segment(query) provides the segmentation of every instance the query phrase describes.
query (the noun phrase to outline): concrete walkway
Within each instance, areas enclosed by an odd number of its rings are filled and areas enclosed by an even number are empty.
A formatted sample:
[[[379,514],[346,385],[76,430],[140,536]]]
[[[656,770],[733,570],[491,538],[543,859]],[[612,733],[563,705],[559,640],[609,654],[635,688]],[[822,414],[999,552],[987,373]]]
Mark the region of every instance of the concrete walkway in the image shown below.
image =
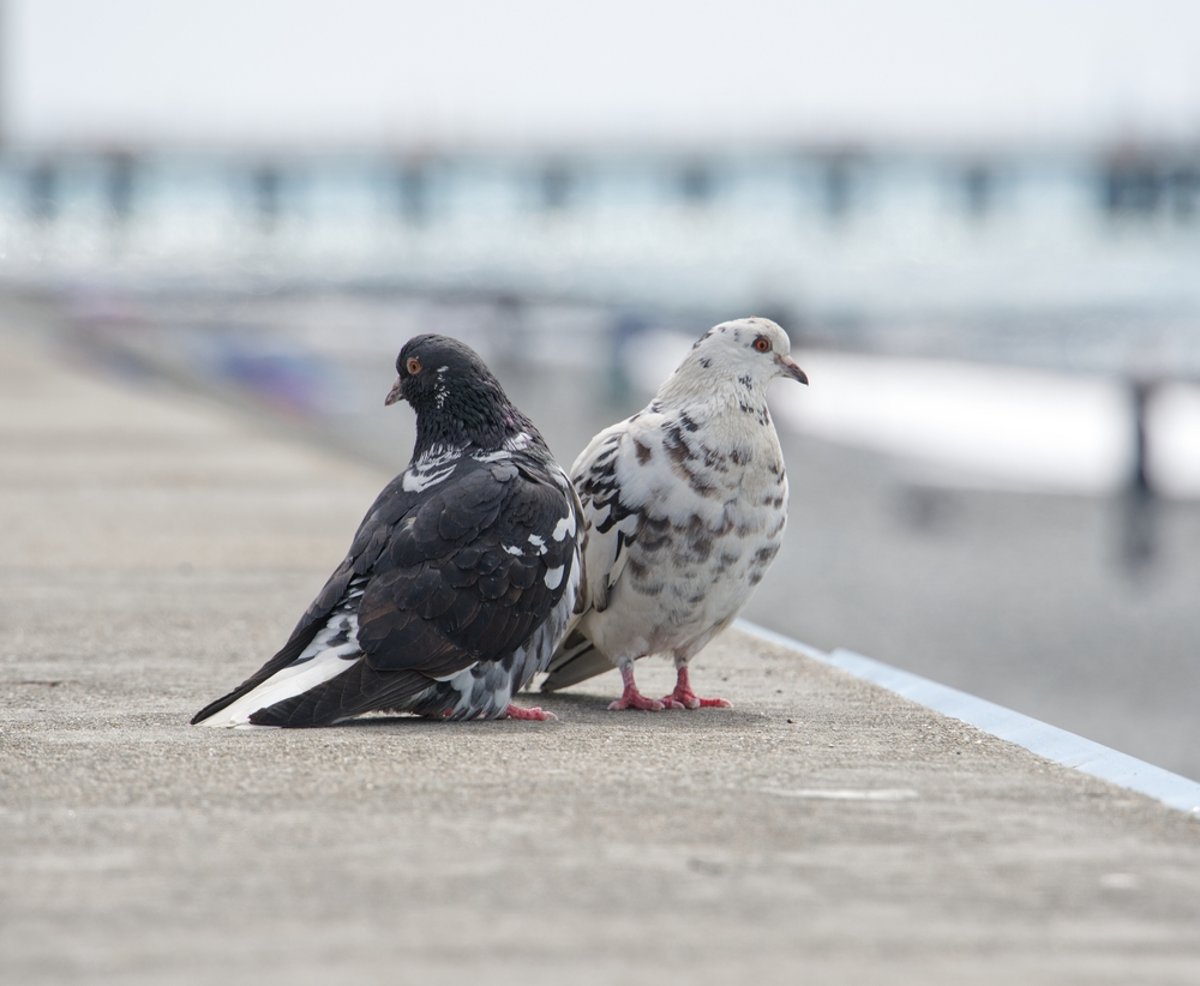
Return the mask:
[[[731,632],[702,655],[694,675],[734,701],[735,709],[651,716],[607,714],[615,675],[546,702],[561,722],[458,724],[386,719],[321,731],[218,732],[187,727],[187,717],[272,654],[342,553],[364,509],[387,477],[280,435],[239,414],[151,382],[123,383],[74,365],[9,315],[0,336],[0,982],[23,983],[437,982],[472,978],[544,983],[1200,983],[1200,821],[1073,771],[775,644]],[[666,665],[640,672],[645,687],[669,687]]]

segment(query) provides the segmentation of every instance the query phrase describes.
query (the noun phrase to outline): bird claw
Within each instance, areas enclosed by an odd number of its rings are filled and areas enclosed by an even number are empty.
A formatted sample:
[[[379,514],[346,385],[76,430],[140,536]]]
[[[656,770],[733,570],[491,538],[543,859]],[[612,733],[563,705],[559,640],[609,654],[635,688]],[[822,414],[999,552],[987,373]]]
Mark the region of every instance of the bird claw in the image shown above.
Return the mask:
[[[663,698],[664,707],[693,710],[707,707],[722,708],[732,708],[731,703],[727,700],[718,697],[710,698],[702,698],[697,696],[690,690],[677,689],[673,693]]]
[[[666,707],[663,702],[645,697],[634,689],[627,689],[620,698],[610,703],[608,707],[608,711],[618,711],[632,709],[655,712],[661,711]]]
[[[691,687],[689,670],[686,663],[678,666],[676,687],[670,695],[664,698],[664,702],[675,703],[670,707],[686,708],[690,710],[707,707],[724,708],[731,708],[731,703],[723,698],[702,698],[696,695]]]
[[[534,721],[556,721],[559,717],[552,712],[538,707],[528,708],[510,704],[505,709],[505,717],[512,719]]]
[[[621,674],[623,682],[622,696],[608,705],[608,711],[618,711],[632,709],[655,712],[661,711],[665,708],[664,703],[646,697],[641,694],[636,685],[632,663],[621,665]]]

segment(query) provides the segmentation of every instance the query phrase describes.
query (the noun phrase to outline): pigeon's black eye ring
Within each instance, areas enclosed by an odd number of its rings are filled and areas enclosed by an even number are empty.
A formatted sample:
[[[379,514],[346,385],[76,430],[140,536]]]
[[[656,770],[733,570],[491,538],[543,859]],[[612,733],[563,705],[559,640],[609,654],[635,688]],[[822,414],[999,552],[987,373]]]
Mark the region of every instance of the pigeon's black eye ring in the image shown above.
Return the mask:
[[[753,341],[753,348],[760,353],[768,353],[771,349],[771,344],[768,338],[760,335]]]
[[[414,376],[419,374],[422,369],[421,361],[415,357],[409,357],[406,362],[406,369],[409,374]]]

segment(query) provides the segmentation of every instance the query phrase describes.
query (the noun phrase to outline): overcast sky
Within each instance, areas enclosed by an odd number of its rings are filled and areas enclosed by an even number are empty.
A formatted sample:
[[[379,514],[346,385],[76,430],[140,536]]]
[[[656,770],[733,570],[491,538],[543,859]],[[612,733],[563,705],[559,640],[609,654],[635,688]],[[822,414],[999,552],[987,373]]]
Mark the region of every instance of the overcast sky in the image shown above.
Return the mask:
[[[518,143],[589,140],[886,137],[950,139],[1083,138],[1125,133],[1200,137],[1200,0],[827,0],[823,2],[659,0],[432,0],[426,3],[377,0],[9,0],[5,3],[3,126],[15,142],[118,140],[200,143],[255,142],[442,144],[461,141]]]

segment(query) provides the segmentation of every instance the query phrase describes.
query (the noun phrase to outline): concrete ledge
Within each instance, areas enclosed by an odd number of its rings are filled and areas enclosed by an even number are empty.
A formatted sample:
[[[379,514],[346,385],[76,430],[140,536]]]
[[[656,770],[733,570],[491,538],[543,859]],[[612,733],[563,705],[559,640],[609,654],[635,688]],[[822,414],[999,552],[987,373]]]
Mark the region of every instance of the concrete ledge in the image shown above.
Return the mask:
[[[1062,729],[978,697],[845,649],[825,653],[746,621],[738,621],[739,629],[779,646],[790,648],[806,657],[840,669],[934,711],[958,719],[999,738],[1018,745],[1043,758],[1144,795],[1178,811],[1200,817],[1200,783],[1171,772]]]

